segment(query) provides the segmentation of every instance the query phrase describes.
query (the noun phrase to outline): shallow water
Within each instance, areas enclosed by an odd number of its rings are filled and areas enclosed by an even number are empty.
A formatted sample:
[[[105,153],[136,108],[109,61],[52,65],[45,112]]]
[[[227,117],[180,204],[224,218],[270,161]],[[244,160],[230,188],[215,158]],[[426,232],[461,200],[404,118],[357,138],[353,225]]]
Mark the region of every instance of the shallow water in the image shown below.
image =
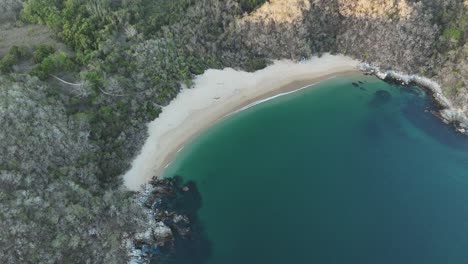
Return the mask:
[[[391,85],[370,76],[352,75],[326,81],[307,89],[266,102],[231,116],[213,127],[185,148],[167,170],[165,176],[179,175],[196,183],[201,194],[202,206],[198,215],[206,236],[210,242],[204,255],[190,256],[190,249],[183,253],[185,257],[173,263],[243,264],[310,263],[352,263],[361,264],[468,263],[468,140],[432,115],[433,106],[428,95],[416,87]],[[357,87],[351,83],[363,82]]]

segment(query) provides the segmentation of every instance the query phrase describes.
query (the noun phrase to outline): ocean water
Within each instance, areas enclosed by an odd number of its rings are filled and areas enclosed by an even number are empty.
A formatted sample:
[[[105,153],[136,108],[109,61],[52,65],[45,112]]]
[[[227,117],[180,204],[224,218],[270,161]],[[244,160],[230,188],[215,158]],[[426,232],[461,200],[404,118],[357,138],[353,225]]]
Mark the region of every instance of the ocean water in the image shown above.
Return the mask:
[[[263,103],[231,116],[209,129],[185,148],[167,170],[165,176],[180,175],[185,180],[195,182],[201,195],[201,208],[198,212],[198,223],[208,241],[202,255],[188,249],[177,263],[235,264],[282,264],[286,263],[349,264],[435,264],[468,263],[468,138],[457,133],[430,113],[435,107],[426,93],[417,87],[388,84],[374,77],[356,74],[338,77],[297,92]]]

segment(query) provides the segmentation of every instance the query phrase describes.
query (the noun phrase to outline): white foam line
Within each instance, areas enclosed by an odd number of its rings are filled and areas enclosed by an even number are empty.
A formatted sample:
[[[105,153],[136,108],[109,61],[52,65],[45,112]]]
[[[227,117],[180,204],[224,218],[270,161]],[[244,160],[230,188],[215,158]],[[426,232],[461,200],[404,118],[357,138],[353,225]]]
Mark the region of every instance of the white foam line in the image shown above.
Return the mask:
[[[178,153],[182,151],[185,147],[185,145],[181,147],[177,150],[176,154],[177,153]]]
[[[230,113],[224,116],[223,118],[225,118],[237,113],[248,109],[255,106],[266,102],[274,99],[280,97],[290,94],[298,92],[304,89],[310,88],[324,81],[325,81],[336,78],[336,76],[332,76],[319,82],[313,83],[292,91],[281,93],[278,94],[267,98],[256,101],[248,105],[243,107],[240,109]]]

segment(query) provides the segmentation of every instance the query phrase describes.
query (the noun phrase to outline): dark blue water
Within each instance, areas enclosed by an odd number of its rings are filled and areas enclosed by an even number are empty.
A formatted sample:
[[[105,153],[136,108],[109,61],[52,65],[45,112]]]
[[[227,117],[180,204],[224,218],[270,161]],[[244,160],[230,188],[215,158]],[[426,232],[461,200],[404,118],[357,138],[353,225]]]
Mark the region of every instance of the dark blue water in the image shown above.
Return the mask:
[[[166,176],[177,174],[196,183],[201,195],[201,208],[198,215],[206,237],[210,242],[209,252],[200,259],[185,258],[179,263],[244,264],[317,263],[321,264],[344,263],[363,264],[468,263],[468,140],[443,123],[430,113],[434,108],[429,96],[416,87],[391,85],[369,76],[353,75],[333,79],[304,90],[256,106],[233,116],[216,125],[187,147],[167,170]],[[350,83],[363,82],[357,87]]]

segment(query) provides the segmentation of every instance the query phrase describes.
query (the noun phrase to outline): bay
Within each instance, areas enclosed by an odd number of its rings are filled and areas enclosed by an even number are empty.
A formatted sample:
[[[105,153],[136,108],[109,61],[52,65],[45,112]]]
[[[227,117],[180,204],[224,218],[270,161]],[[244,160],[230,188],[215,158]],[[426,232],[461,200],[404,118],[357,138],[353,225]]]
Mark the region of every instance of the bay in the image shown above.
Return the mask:
[[[265,102],[233,115],[213,126],[184,148],[164,173],[166,177],[177,175],[196,183],[202,198],[202,206],[198,213],[198,219],[210,244],[209,254],[196,259],[181,259],[178,263],[238,264],[283,263],[378,263],[382,264],[407,263],[468,263],[468,143],[465,136],[455,133],[453,128],[443,123],[430,112],[436,109],[429,96],[420,88],[386,83],[374,77],[356,74],[336,77],[306,89]]]

